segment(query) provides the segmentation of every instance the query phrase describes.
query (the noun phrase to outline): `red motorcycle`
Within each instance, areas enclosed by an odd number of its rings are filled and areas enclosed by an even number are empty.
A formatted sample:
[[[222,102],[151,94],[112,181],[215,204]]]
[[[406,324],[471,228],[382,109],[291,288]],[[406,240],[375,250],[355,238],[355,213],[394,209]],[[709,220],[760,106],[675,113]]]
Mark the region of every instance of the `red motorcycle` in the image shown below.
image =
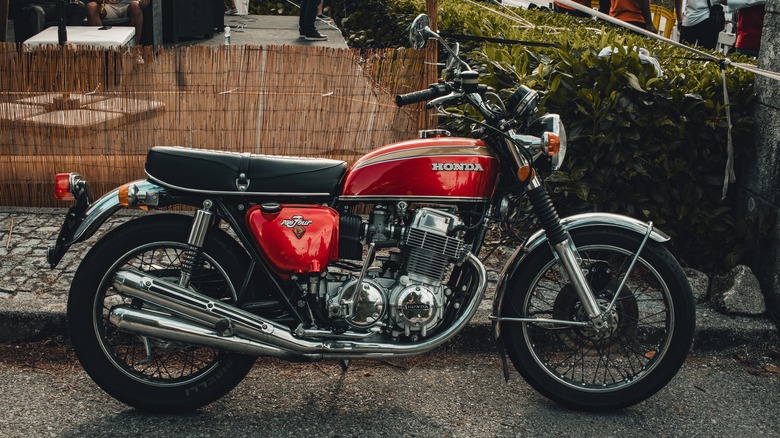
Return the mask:
[[[602,411],[628,406],[646,399],[668,383],[682,365],[692,341],[695,313],[689,284],[678,262],[661,244],[670,238],[650,224],[616,214],[590,213],[560,219],[543,184],[541,170],[560,167],[566,151],[566,135],[558,114],[537,114],[538,94],[522,85],[505,103],[478,81],[478,75],[429,26],[428,16],[420,15],[409,30],[413,47],[422,48],[428,38],[436,38],[449,53],[448,68],[451,80],[395,98],[400,106],[424,101],[444,115],[448,106],[467,103],[482,114],[480,139],[450,137],[440,131],[429,131],[423,138],[384,146],[366,155],[350,166],[338,160],[277,157],[171,147],[153,147],[148,153],[145,168],[148,178],[126,184],[93,201],[87,182],[75,172],[56,176],[56,197],[75,200],[47,257],[53,269],[71,245],[89,238],[104,221],[121,208],[153,209],[177,205],[196,207],[195,216],[179,213],[142,215],[110,231],[93,246],[79,266],[70,291],[67,312],[73,347],[86,372],[110,395],[131,406],[158,412],[192,410],[218,399],[237,385],[260,355],[296,361],[390,359],[429,352],[455,336],[475,314],[487,287],[486,269],[478,257],[491,224],[516,224],[521,202],[526,195],[542,229],[530,235],[510,257],[500,275],[491,318],[507,378],[506,356],[536,390],[558,403],[576,409]]]

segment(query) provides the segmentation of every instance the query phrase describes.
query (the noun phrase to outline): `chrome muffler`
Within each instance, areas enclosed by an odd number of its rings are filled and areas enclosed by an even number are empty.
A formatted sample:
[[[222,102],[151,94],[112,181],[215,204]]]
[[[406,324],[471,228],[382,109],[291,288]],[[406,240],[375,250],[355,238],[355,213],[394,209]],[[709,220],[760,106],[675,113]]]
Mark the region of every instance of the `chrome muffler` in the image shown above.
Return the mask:
[[[290,352],[273,346],[252,341],[234,336],[226,337],[217,331],[188,321],[165,314],[153,311],[136,309],[126,305],[121,305],[113,308],[110,313],[109,321],[120,329],[146,336],[173,341],[206,346],[254,356],[269,356],[287,359],[300,359],[299,355],[295,355]],[[311,357],[312,361],[319,358]]]
[[[216,333],[225,340],[240,339],[236,348],[219,347],[232,351],[244,348],[243,340],[251,340],[258,344],[271,345],[277,349],[304,355],[323,351],[322,343],[295,338],[287,327],[188,289],[183,288],[176,284],[132,269],[121,269],[114,276],[113,287],[120,293],[140,299],[154,306],[170,311],[176,318],[179,324],[174,326],[181,328],[187,324],[193,334],[203,329]],[[132,330],[129,323],[121,318],[116,318],[118,327],[133,331],[138,331],[139,324],[164,324],[162,313],[136,309],[136,317],[139,313],[146,313],[145,318],[136,320]],[[116,309],[112,309],[110,319],[115,316]],[[198,344],[210,345],[204,342],[192,342]],[[313,356],[313,361],[320,358]],[[218,325],[221,330],[215,330]],[[176,330],[172,328],[168,332]]]
[[[120,329],[153,337],[213,347],[240,353],[276,357],[292,360],[347,359],[385,359],[415,355],[429,351],[444,343],[460,331],[476,312],[485,292],[487,284],[486,270],[478,258],[469,253],[466,259],[475,269],[477,280],[475,284],[475,296],[453,324],[434,336],[412,344],[377,342],[366,340],[308,339],[296,337],[289,328],[241,309],[181,287],[174,283],[131,269],[123,269],[116,272],[112,286],[122,294],[140,299],[171,314],[148,309],[138,309],[123,305],[112,308],[108,319]]]

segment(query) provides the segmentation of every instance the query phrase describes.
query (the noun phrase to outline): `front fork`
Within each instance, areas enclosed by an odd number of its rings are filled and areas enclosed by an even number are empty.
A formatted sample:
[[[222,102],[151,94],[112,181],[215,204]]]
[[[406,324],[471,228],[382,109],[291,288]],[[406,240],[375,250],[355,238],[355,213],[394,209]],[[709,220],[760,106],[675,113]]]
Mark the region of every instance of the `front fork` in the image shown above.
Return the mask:
[[[582,260],[569,234],[564,230],[559,217],[551,201],[549,194],[542,185],[538,177],[534,177],[528,186],[528,196],[544,230],[554,253],[575,290],[586,312],[592,321],[594,329],[598,331],[608,328],[608,322],[605,317],[607,310],[601,308],[581,268]]]

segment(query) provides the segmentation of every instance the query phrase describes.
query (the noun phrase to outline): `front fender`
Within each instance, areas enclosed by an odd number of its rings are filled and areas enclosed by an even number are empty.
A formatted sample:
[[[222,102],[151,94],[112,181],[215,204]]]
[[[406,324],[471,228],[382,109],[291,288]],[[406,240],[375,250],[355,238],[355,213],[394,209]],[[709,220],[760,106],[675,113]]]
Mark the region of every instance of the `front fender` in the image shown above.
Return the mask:
[[[523,263],[528,254],[548,240],[544,230],[539,230],[532,235],[514,251],[505,265],[499,277],[493,304],[493,316],[501,316],[501,304],[506,293],[508,283]],[[574,229],[586,227],[596,227],[605,226],[622,228],[643,235],[647,233],[648,224],[627,216],[615,214],[614,213],[588,213],[571,216],[561,219],[562,226],[567,232]],[[669,236],[661,231],[654,228],[649,235],[652,240],[663,243],[670,240]],[[494,334],[497,340],[500,335],[500,322],[494,319]]]
[[[80,203],[88,201],[79,199],[79,204],[70,208],[62,225],[55,245],[49,248],[47,258],[52,269],[57,265],[72,244],[84,241],[92,236],[108,218],[123,207],[118,196],[119,189],[117,187],[86,207]],[[163,191],[161,187],[146,180],[139,180],[132,183],[140,189],[148,191],[157,190]]]

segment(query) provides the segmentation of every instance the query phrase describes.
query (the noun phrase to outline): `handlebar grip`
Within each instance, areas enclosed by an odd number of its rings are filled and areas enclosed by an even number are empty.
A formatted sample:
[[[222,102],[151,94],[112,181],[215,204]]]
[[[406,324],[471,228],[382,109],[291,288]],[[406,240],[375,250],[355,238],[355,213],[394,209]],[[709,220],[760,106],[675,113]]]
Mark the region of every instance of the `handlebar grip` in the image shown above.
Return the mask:
[[[428,89],[405,94],[397,95],[395,99],[396,103],[399,107],[429,100],[445,95],[451,92],[451,88],[447,83],[431,84]]]

